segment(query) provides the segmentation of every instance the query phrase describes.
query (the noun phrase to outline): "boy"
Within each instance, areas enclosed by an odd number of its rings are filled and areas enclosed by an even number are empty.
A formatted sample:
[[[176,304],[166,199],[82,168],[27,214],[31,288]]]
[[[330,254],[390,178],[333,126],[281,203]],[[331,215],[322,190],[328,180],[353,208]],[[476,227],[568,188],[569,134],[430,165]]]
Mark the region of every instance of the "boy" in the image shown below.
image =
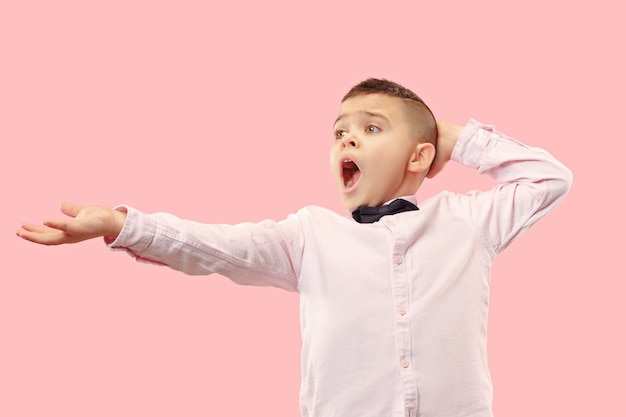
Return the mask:
[[[342,101],[330,154],[332,174],[351,219],[312,205],[279,222],[269,221],[231,225],[203,225],[162,213],[147,215],[125,205],[114,210],[102,207],[65,204],[60,209],[74,219],[47,221],[43,227],[25,223],[17,233],[23,238],[41,244],[71,243],[103,235],[110,248],[125,250],[138,259],[164,265],[191,274],[219,273],[240,284],[269,285],[300,293],[302,340],[301,412],[304,417],[400,417],[484,417],[491,416],[492,387],[486,358],[486,331],[490,269],[494,256],[544,215],[568,192],[572,173],[545,151],[524,145],[472,120],[464,127],[436,121],[430,110],[413,92],[391,81],[369,79],[352,88]],[[415,193],[425,178],[435,176],[450,158],[493,177],[501,183],[489,191],[458,195],[445,191],[416,205]]]

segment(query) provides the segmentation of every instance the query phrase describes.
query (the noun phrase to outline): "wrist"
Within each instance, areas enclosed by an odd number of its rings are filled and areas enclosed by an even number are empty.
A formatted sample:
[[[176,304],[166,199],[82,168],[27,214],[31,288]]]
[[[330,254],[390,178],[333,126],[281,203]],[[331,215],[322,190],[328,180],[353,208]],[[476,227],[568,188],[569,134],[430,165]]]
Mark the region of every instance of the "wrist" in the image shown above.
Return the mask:
[[[115,239],[121,232],[126,220],[127,214],[125,210],[116,209],[112,209],[112,219],[110,223],[110,228],[107,232],[106,237]]]

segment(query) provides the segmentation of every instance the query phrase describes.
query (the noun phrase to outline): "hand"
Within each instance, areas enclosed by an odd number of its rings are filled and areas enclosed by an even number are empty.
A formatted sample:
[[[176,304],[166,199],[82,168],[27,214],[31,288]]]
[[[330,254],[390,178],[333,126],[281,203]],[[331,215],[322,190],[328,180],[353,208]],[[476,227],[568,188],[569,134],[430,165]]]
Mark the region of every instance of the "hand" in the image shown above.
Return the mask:
[[[427,178],[432,178],[442,170],[450,159],[454,147],[464,127],[447,122],[438,120],[437,125],[438,133],[436,154],[430,169],[427,175]]]
[[[42,226],[24,222],[16,233],[19,237],[32,242],[47,245],[55,245],[80,242],[88,239],[105,236],[115,237],[119,234],[126,219],[126,213],[99,206],[80,206],[69,203],[63,203],[60,208],[61,212],[73,218],[72,219],[60,220],[45,220]]]

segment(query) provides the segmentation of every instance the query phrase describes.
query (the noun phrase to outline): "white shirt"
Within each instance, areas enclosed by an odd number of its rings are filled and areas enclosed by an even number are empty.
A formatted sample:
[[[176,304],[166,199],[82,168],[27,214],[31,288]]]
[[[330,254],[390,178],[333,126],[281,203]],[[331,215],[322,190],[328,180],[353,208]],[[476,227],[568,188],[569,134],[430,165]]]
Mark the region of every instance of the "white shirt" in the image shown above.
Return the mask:
[[[546,152],[523,144],[471,119],[458,140],[451,158],[497,179],[501,183],[489,191],[459,195],[445,191],[419,204],[419,210],[388,216],[373,224],[363,224],[320,207],[306,207],[284,220],[234,225],[208,225],[182,220],[166,213],[144,214],[127,206],[127,222],[116,240],[108,243],[112,249],[123,249],[139,259],[166,265],[189,274],[222,274],[238,284],[275,286],[300,293],[300,310],[303,345],[302,362],[301,410],[303,417],[491,417],[492,385],[487,363],[486,337],[491,263],[497,254],[549,211],[565,195],[571,184],[571,172]]]

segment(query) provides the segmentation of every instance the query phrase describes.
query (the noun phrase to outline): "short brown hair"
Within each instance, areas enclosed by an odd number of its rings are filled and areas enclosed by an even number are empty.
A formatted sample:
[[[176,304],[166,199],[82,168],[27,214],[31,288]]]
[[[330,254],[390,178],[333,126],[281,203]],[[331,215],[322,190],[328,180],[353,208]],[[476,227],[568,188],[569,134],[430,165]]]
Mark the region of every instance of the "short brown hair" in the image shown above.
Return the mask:
[[[409,113],[409,118],[415,121],[416,134],[420,140],[429,142],[436,146],[437,138],[438,134],[435,117],[430,109],[423,100],[412,91],[395,82],[384,79],[369,78],[352,87],[341,100],[342,103],[348,99],[358,95],[379,93],[407,100],[407,109]]]

